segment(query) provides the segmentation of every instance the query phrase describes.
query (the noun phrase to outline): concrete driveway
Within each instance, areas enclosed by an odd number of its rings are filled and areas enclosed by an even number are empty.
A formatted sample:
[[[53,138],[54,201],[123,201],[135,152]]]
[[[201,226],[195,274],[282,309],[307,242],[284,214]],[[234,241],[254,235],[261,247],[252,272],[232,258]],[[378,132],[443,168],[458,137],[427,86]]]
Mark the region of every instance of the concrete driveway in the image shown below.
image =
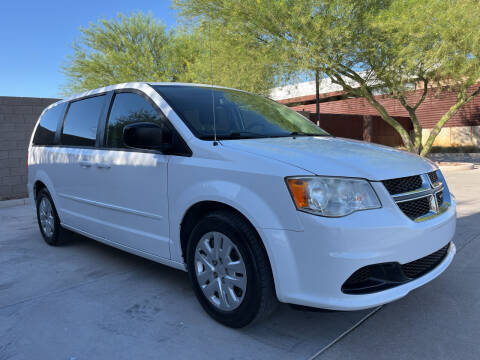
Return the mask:
[[[316,312],[295,310],[284,304],[269,321],[241,330],[233,330],[217,324],[204,313],[191,291],[187,274],[117,250],[77,235],[67,245],[57,248],[48,247],[41,238],[30,206],[20,206],[0,209],[0,359],[191,359],[408,359],[480,359],[480,169],[446,174],[451,190],[457,196],[459,221],[455,241],[458,252],[454,262],[444,274],[429,284],[413,292],[403,299],[378,309],[354,312]]]

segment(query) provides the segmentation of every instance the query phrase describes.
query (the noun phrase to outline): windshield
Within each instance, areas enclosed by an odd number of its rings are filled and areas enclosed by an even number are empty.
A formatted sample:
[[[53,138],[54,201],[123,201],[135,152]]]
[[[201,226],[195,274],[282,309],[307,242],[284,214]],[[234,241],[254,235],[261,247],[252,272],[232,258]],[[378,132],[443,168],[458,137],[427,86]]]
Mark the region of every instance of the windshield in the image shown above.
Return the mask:
[[[216,88],[192,86],[159,85],[154,87],[197,137],[204,140],[210,140],[214,139],[213,120],[213,106],[215,110],[215,119],[217,139],[225,139],[256,138],[294,136],[328,136],[329,134],[304,117],[285,106],[261,96],[239,91]]]

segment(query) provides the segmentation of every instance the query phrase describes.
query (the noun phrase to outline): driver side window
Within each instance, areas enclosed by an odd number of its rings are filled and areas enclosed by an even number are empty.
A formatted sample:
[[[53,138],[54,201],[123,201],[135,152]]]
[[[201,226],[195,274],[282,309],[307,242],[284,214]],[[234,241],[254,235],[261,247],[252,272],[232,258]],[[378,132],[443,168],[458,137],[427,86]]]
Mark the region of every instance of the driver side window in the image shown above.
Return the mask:
[[[128,92],[115,94],[107,125],[106,134],[106,146],[112,148],[126,148],[126,146],[123,142],[123,130],[125,126],[135,123],[144,122],[155,123],[163,127],[165,125],[166,121],[165,117],[160,113],[143,97],[135,93],[129,93]]]

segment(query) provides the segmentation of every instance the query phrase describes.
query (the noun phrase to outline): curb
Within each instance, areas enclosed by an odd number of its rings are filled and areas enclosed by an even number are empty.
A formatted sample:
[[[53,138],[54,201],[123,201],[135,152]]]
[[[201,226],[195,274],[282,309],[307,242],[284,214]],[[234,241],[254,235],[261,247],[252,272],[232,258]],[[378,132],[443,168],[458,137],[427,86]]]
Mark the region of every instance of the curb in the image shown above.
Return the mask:
[[[21,198],[23,199],[18,199],[6,200],[0,201],[0,208],[4,208],[11,207],[15,206],[26,205],[30,203],[30,199],[28,198]]]
[[[438,157],[443,157],[447,156],[456,157],[461,157],[466,156],[474,158],[480,158],[480,153],[452,153],[445,152],[443,153],[430,153],[426,156],[429,157],[433,157],[431,158]]]
[[[475,165],[472,163],[458,163],[458,165],[443,165],[445,166],[440,165],[439,167],[442,172],[450,172],[466,170],[471,170],[475,169]]]
[[[443,162],[441,161],[452,162],[460,162],[469,163],[480,164],[480,153],[431,153],[426,156],[429,160]]]

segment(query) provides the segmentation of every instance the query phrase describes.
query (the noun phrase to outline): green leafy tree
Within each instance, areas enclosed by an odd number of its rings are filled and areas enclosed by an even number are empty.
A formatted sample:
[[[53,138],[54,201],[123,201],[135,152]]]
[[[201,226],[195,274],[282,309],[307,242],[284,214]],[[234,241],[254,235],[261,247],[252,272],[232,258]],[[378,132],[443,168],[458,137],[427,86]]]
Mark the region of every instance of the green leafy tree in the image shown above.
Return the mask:
[[[190,29],[190,34],[194,34],[196,43],[201,49],[193,66],[194,71],[200,82],[241,89],[257,93],[267,94],[271,88],[285,82],[290,73],[279,64],[279,56],[278,49],[267,44],[261,39],[249,37],[244,37],[232,27],[217,23],[204,21],[205,19],[195,17],[184,24],[184,28]]]
[[[178,81],[193,82],[197,80],[196,76],[191,70],[191,66],[201,50],[187,34],[178,34],[173,31],[166,31],[165,26],[155,20],[151,14],[146,15],[140,12],[129,16],[119,14],[116,20],[102,20],[97,24],[90,24],[88,28],[80,28],[81,35],[79,40],[73,46],[74,52],[63,69],[68,82],[64,90],[65,93],[77,92],[116,83],[132,81]]]
[[[364,97],[400,135],[406,148],[410,151],[426,155],[442,127],[460,108],[480,92],[476,84],[480,77],[479,68],[480,21],[478,0],[310,0],[280,0],[276,1],[254,0],[174,0],[184,17],[199,18],[243,39],[258,40],[272,51],[280,68],[292,73],[303,72],[314,74],[325,74],[352,96]],[[436,92],[457,91],[457,101],[439,120],[422,148],[422,130],[415,112],[426,99],[428,90],[433,88]],[[412,136],[388,112],[375,95],[379,93],[398,99],[410,114],[414,130]],[[412,99],[408,92],[420,84],[425,90],[421,97]],[[222,38],[226,44],[230,44],[230,38],[226,36]]]
[[[423,156],[428,154],[439,132],[449,119],[463,106],[480,93],[480,13],[478,0],[451,1],[447,0],[397,0],[368,13],[357,29],[359,36],[355,37],[356,43],[347,47],[346,59],[354,59],[355,67],[348,68],[349,63],[343,60],[329,72],[333,79],[346,90],[358,96],[363,96],[377,109],[384,119],[399,132],[407,149]],[[426,139],[422,139],[422,129],[417,116],[417,110],[425,101],[429,92],[435,96],[447,91],[452,91],[457,94],[455,103],[439,119]],[[409,114],[413,127],[412,137],[408,137],[406,132],[373,95],[376,92],[397,99]],[[423,89],[420,96],[412,96],[411,89]],[[345,83],[345,78],[355,82],[357,89]]]
[[[80,37],[73,47],[74,51],[63,68],[68,82],[64,89],[65,94],[73,93],[117,83],[133,81],[152,81],[210,83],[263,93],[278,83],[280,77],[275,57],[266,47],[261,47],[258,42],[249,38],[245,39],[233,34],[226,34],[220,26],[207,26],[203,23],[191,23],[189,28],[182,26],[169,31],[151,15],[139,12],[128,16],[120,14],[113,20],[101,20],[96,24],[91,23],[88,27],[80,29]],[[226,49],[222,40],[224,35],[231,36],[230,46]]]

